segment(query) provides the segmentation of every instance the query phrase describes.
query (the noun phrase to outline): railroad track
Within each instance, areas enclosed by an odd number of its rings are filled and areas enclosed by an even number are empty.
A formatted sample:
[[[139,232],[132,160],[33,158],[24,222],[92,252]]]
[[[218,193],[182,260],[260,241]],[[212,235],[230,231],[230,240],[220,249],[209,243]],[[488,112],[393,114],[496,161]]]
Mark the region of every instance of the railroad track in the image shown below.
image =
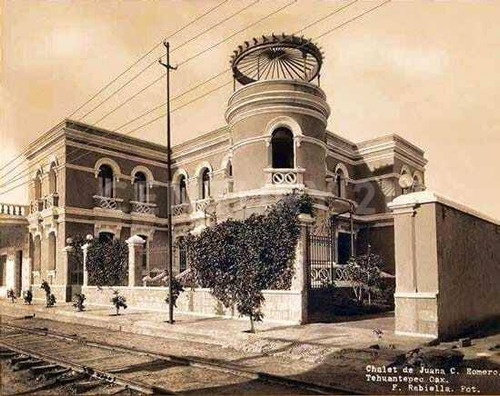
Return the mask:
[[[115,394],[127,390],[145,394],[175,394],[179,393],[206,394],[215,394],[232,388],[237,393],[282,394],[353,394],[354,392],[342,388],[322,386],[305,382],[244,369],[233,365],[200,358],[179,356],[160,353],[153,353],[142,349],[117,346],[109,343],[88,341],[75,334],[67,334],[42,328],[27,328],[10,324],[0,324],[0,358],[8,360],[13,369],[27,371],[43,381],[41,387],[57,386],[59,384],[74,384],[75,388],[83,390],[104,384],[116,387]]]

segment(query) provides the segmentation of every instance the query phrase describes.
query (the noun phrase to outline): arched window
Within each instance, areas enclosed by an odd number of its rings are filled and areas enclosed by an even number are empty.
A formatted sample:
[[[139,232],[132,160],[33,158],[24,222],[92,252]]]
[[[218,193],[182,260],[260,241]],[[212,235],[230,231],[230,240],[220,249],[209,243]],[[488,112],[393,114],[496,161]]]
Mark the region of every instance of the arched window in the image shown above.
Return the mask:
[[[233,169],[232,162],[230,161],[228,161],[227,166],[227,176],[230,178],[234,177],[233,176]]]
[[[335,186],[336,190],[335,192],[338,197],[345,198],[345,176],[344,171],[340,168],[336,170],[335,179]]]
[[[206,168],[202,171],[201,180],[202,178],[201,191],[201,199],[206,199],[210,197],[210,172],[208,168]]]
[[[294,168],[294,153],[293,134],[288,128],[280,128],[276,129],[273,133],[271,141],[272,147],[272,168]]]
[[[49,186],[49,193],[52,194],[53,194],[57,193],[57,174],[55,168],[55,164],[52,164],[50,168],[49,175],[48,174]]]
[[[142,172],[136,172],[134,178],[134,197],[135,201],[142,202],[147,202],[147,182],[146,175]]]
[[[48,260],[48,269],[51,270],[55,270],[56,268],[57,247],[56,246],[56,237],[54,232],[51,232],[48,236],[48,251],[49,255]]]
[[[42,191],[41,192],[42,186],[42,176],[40,171],[36,174],[34,182],[34,199],[37,200],[41,199]]]
[[[179,190],[178,193],[178,203],[181,204],[186,203],[187,199],[187,190],[186,179],[185,175],[180,175],[179,180],[178,186]]]
[[[112,168],[108,165],[100,165],[98,176],[99,184],[99,195],[104,197],[113,198],[114,196],[113,176],[113,172]]]

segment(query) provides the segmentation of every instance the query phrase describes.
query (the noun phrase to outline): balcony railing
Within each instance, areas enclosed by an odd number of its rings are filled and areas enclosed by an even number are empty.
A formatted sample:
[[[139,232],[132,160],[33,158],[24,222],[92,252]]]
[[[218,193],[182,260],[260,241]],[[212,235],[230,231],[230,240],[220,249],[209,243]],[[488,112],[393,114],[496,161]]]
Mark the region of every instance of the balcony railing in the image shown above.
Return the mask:
[[[268,168],[263,171],[268,174],[267,183],[274,185],[294,185],[303,183],[303,177],[304,169],[299,168],[295,169],[291,169],[285,168],[281,169],[273,168]]]
[[[44,207],[44,200],[42,199],[36,199],[30,203],[30,213],[32,214],[37,213],[42,211]]]
[[[188,214],[190,205],[189,203],[183,203],[181,204],[173,205],[172,208],[172,212],[173,216],[178,216]]]
[[[102,196],[98,195],[93,195],[95,206],[104,209],[120,210],[122,209],[122,205],[123,199],[107,197]]]
[[[27,212],[28,207],[24,205],[18,205],[12,204],[0,203],[0,214],[12,216],[24,216],[28,213]]]
[[[51,209],[55,207],[58,207],[59,201],[59,197],[57,193],[53,193],[43,198],[43,208],[46,209]]]
[[[132,213],[149,215],[154,215],[156,214],[157,206],[156,204],[136,201],[130,201],[131,207],[131,211]]]
[[[204,199],[201,199],[194,202],[194,211],[197,212],[205,212],[205,211],[210,203],[212,202],[212,198],[208,198]]]

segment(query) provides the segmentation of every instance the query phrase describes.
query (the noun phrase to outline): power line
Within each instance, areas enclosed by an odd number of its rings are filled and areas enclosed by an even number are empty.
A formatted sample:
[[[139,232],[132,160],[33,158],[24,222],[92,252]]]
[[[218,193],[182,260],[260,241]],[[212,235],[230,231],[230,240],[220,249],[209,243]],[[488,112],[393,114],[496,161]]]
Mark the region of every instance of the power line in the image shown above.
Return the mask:
[[[124,84],[118,88],[100,102],[93,108],[78,119],[78,122],[82,120],[92,113],[126,87],[143,73],[157,62],[156,59],[150,63],[136,74]],[[189,39],[180,45],[174,48],[171,52],[172,53],[186,45],[191,42],[195,39],[212,30],[218,27],[222,24],[233,18],[249,8],[262,0],[254,0],[254,2],[239,10],[225,18],[221,21],[211,26],[200,33]],[[163,74],[155,81],[159,81],[165,74]]]
[[[392,0],[387,0],[373,7],[354,17],[315,37],[314,39],[318,39],[330,34],[335,31],[360,18],[374,11],[388,3]],[[231,81],[217,87],[214,89],[184,104],[173,110],[172,112],[179,110],[184,107],[202,98],[207,96],[213,92],[231,83]],[[162,114],[154,119],[131,130],[124,134],[125,136],[130,134],[160,119],[166,116],[166,114]],[[0,195],[5,194],[15,189],[20,187],[29,182],[27,181],[15,186],[1,193]],[[350,4],[351,4],[358,0],[353,0]],[[312,26],[311,23],[308,27]],[[89,154],[85,153],[84,155]]]
[[[226,41],[232,38],[237,34],[251,27],[276,14],[286,8],[297,2],[299,0],[294,0],[289,3],[261,18],[235,33],[213,45],[201,51],[182,62],[181,64],[184,64],[202,54],[212,49]],[[91,126],[95,126],[100,122],[119,109],[160,80],[165,76],[165,72],[157,78],[120,104],[91,125]],[[29,171],[30,167],[27,168],[17,174],[12,178],[0,185],[0,188],[12,182],[16,181],[20,178],[24,177],[23,172]],[[99,104],[102,104],[117,92],[125,86],[122,86],[102,102]],[[196,87],[174,98],[174,99],[184,95],[203,84],[203,83],[196,86]],[[224,20],[223,22],[238,14],[248,7],[248,6]],[[141,71],[130,80],[127,82],[130,82],[139,75],[143,71]],[[156,60],[148,65],[144,70],[157,62]],[[205,83],[215,78],[216,76],[203,82]],[[213,26],[203,31],[206,32],[213,28]],[[149,110],[147,114],[151,113],[154,110]],[[253,4],[254,4],[261,0],[256,0]],[[79,121],[86,116],[84,116],[77,121]],[[42,158],[39,163],[44,161]],[[220,75],[224,73],[219,73]]]
[[[271,17],[292,5],[296,3],[299,0],[293,0],[285,5],[261,18],[227,37],[188,58],[176,65],[179,67],[198,57],[207,52],[220,45],[246,30]],[[112,110],[96,121],[93,125],[97,124],[123,106],[131,100],[136,97],[140,94],[159,81],[167,74],[164,73],[154,80],[131,97],[126,100]]]
[[[89,103],[111,85],[130,70],[142,60],[152,53],[152,52],[162,44],[163,40],[160,41],[160,42],[154,45],[151,49],[130,65],[122,72],[117,76],[109,82],[89,99],[85,102],[69,115],[65,118],[70,118]],[[224,0],[219,3],[202,14],[194,19],[171,34],[166,38],[169,39],[171,38],[195,23],[204,17],[216,10],[229,1],[230,0]],[[23,156],[26,152],[28,148],[26,147],[20,154],[13,159],[9,161],[0,168],[0,172],[16,161]]]

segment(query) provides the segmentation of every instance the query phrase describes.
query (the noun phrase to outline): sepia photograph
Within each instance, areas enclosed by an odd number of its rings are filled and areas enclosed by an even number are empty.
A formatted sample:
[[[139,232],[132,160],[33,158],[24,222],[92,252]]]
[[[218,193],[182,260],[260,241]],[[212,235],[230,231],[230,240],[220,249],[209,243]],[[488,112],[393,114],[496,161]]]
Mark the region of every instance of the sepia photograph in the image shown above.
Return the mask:
[[[436,395],[500,394],[500,0],[0,0],[0,395],[340,395]]]

